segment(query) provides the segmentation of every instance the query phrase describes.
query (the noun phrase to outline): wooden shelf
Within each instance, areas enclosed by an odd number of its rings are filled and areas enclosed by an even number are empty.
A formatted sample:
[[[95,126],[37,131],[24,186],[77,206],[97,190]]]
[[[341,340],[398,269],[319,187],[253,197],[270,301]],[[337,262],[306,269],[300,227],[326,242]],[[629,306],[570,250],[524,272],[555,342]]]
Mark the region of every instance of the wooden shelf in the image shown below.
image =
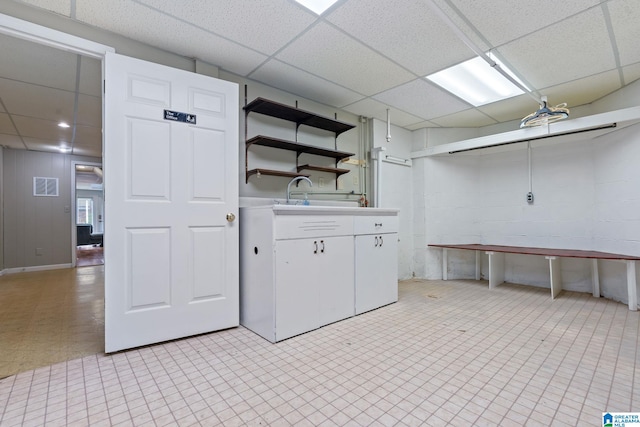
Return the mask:
[[[299,172],[303,170],[308,170],[324,172],[332,173],[336,174],[336,177],[346,173],[349,173],[351,171],[348,169],[333,168],[316,166],[306,164],[297,167],[297,171]]]
[[[288,172],[266,169],[253,169],[246,172],[246,180],[248,181],[249,177],[253,175],[263,175],[276,176],[292,178],[299,176],[306,176],[308,179],[309,175],[292,172]]]
[[[296,151],[298,155],[302,153],[306,153],[339,159],[349,158],[355,155],[352,153],[344,152],[336,150],[326,149],[318,147],[270,137],[259,135],[246,141],[247,148],[252,145],[257,145],[293,151]]]
[[[334,132],[336,136],[355,127],[356,126],[350,124],[319,115],[303,110],[262,98],[257,98],[242,108],[248,113],[253,112],[294,122],[298,125],[304,125],[316,128]]]

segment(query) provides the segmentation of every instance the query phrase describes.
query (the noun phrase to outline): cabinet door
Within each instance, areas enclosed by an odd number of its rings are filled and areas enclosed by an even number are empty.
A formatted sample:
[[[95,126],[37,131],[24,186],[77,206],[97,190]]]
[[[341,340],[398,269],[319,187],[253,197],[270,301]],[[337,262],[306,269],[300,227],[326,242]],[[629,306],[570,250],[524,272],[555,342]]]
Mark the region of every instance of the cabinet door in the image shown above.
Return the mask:
[[[318,280],[320,324],[324,325],[353,316],[355,312],[354,277],[354,247],[353,236],[345,236],[341,237],[332,237],[324,239],[319,239],[320,249],[317,259],[317,269],[315,273]]]
[[[356,279],[355,290],[355,314],[359,314],[397,301],[398,297],[397,270],[397,233],[388,234],[355,236],[355,275]]]
[[[319,255],[314,253],[317,242],[314,246],[314,241],[319,239],[276,240],[275,261],[276,265],[275,290],[275,330],[276,342],[320,327],[319,312],[319,292],[317,272],[317,263]]]

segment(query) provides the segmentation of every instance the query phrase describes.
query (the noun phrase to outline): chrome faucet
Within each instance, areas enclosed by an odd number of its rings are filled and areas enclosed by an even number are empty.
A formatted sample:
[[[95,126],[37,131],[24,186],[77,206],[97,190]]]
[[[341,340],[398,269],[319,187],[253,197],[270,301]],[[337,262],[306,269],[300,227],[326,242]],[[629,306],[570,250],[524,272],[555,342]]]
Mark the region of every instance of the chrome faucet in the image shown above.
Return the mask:
[[[291,192],[290,188],[292,183],[302,180],[306,180],[312,188],[313,185],[312,182],[308,177],[302,176],[297,176],[292,179],[288,184],[287,189],[287,194],[286,203],[290,205],[290,192]]]

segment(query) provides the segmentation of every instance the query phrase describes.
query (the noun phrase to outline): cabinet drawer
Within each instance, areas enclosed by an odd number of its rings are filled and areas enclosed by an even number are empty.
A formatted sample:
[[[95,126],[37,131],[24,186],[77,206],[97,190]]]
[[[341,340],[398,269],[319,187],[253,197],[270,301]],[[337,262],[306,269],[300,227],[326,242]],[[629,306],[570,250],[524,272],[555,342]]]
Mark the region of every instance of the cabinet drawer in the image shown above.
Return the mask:
[[[390,216],[354,216],[354,235],[389,233],[397,233],[399,229],[399,220],[397,215]]]
[[[327,215],[278,215],[275,221],[275,240],[305,238],[353,235],[353,217],[346,215],[339,215],[335,216]]]

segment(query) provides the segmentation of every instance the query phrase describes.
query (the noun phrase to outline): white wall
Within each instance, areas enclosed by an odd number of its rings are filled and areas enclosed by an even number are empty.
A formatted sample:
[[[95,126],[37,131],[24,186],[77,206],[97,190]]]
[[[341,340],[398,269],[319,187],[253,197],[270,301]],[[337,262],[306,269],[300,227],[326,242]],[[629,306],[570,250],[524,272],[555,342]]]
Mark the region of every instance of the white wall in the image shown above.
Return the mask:
[[[334,133],[305,126],[299,126],[297,136],[295,123],[250,112],[247,122],[247,140],[257,135],[262,135],[329,149],[334,149],[355,154],[354,159],[362,159],[364,155],[362,140],[363,127],[358,116],[284,92],[226,72],[220,72],[220,78],[239,83],[241,107],[245,106],[245,84],[247,104],[259,97],[302,109],[317,114],[355,125],[354,129],[344,132],[336,139]],[[338,167],[352,171],[341,176],[336,181],[336,175],[332,173],[303,170],[299,173],[309,175],[314,187],[309,188],[306,183],[302,183],[294,190],[309,191],[311,202],[315,199],[345,200],[357,202],[360,194],[364,192],[364,182],[360,179],[361,173],[359,166],[341,163],[337,164],[334,158],[305,154],[301,154],[298,160],[300,165],[307,164],[326,167]],[[290,178],[270,176],[252,176],[246,183],[245,172],[245,113],[240,110],[240,139],[239,143],[240,183],[239,193],[242,198],[253,197],[276,199],[284,199]],[[296,172],[296,152],[260,146],[252,146],[248,151],[248,169],[260,168],[291,172]],[[347,193],[353,191],[354,195],[338,195],[335,193]],[[310,194],[314,192],[332,193],[334,194]],[[302,198],[302,195],[296,194],[294,198]]]
[[[640,194],[637,190],[640,185],[640,169],[637,164],[640,154],[640,123],[597,138],[561,142],[532,144],[532,183],[535,200],[531,206],[524,200],[529,187],[527,151],[525,143],[499,151],[484,150],[466,154],[414,159],[416,191],[416,275],[432,279],[441,279],[441,250],[425,248],[430,243],[472,243],[595,250],[640,256]],[[548,287],[548,266],[543,257],[506,255],[506,281]],[[600,276],[602,295],[626,303],[626,277],[623,263],[600,261]],[[563,289],[591,292],[589,260],[561,259]],[[470,251],[450,251],[449,272],[452,277],[470,278],[474,276],[474,254]],[[414,150],[419,150],[430,136],[427,131],[415,134]],[[483,259],[483,277],[488,273],[488,266]]]
[[[412,166],[406,166],[383,161],[381,169],[381,208],[399,208],[398,261],[398,279],[407,279],[414,276],[413,263],[414,231],[413,174]],[[412,132],[395,126],[391,126],[391,142],[386,141],[387,132],[386,123],[373,118],[371,122],[373,147],[384,147],[385,151],[381,153],[384,159],[387,155],[402,159],[410,159],[413,139]],[[375,167],[371,167],[371,171],[375,174]],[[376,162],[370,161],[372,165]]]

